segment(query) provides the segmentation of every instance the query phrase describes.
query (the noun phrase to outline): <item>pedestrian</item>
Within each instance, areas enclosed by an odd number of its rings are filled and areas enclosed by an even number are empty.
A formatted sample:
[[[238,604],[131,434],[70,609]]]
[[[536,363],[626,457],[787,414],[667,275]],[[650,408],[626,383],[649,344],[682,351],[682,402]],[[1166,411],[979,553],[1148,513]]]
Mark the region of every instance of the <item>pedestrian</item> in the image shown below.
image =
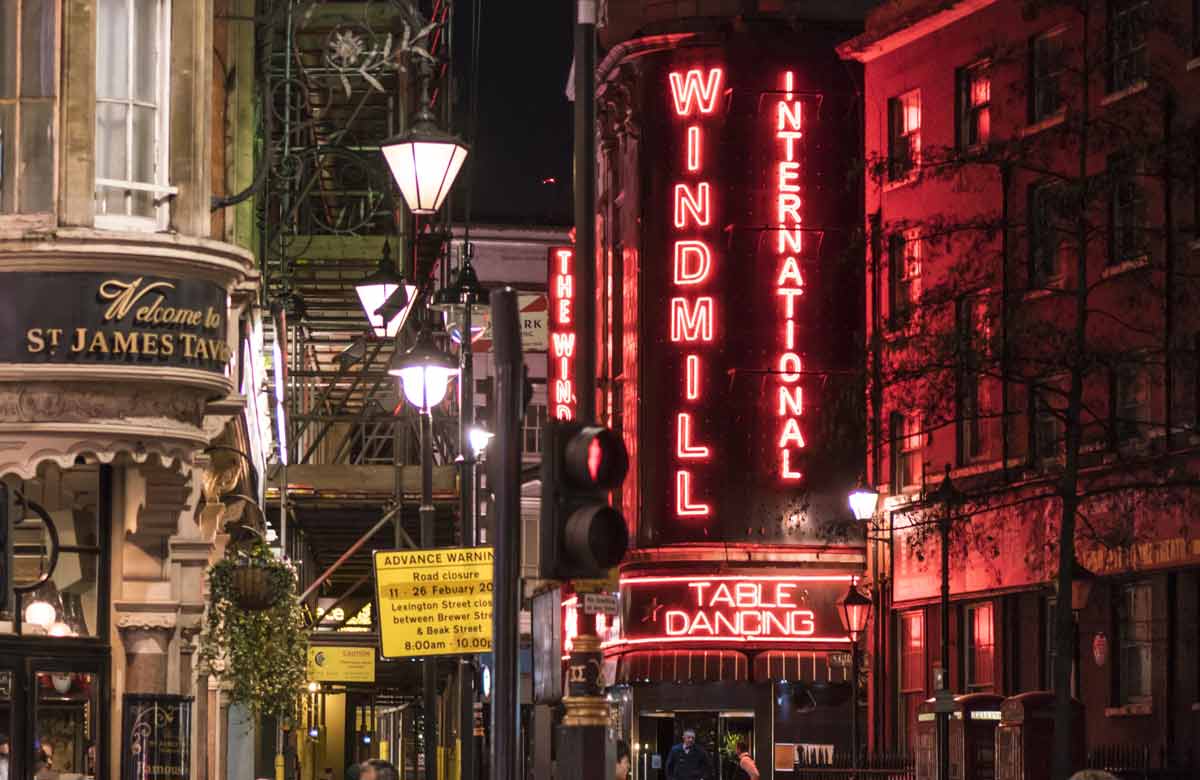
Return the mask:
[[[748,745],[744,740],[739,740],[736,745],[736,756],[738,764],[738,768],[734,776],[738,780],[759,780],[760,774],[752,757],[749,752]]]
[[[714,775],[712,763],[706,751],[695,743],[695,731],[689,728],[684,730],[681,744],[673,746],[668,756],[666,764],[666,774],[667,780],[712,780]]]
[[[344,780],[359,780],[362,772],[362,767],[358,762],[353,762],[348,765],[345,770],[345,776]]]
[[[10,743],[7,735],[0,733],[0,780],[9,780]]]
[[[618,740],[616,748],[616,764],[614,780],[627,780],[630,770],[630,752],[628,744],[622,740]]]
[[[360,776],[360,780],[399,780],[398,772],[395,766],[389,762],[381,759],[370,759],[363,763],[363,771]]]

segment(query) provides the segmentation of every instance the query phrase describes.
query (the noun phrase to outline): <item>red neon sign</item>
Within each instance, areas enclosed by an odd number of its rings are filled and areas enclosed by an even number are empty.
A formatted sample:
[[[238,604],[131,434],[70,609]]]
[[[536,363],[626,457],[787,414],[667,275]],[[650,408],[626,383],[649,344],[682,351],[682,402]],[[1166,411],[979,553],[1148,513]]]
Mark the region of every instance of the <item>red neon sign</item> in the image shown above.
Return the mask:
[[[575,388],[576,369],[575,365],[576,347],[575,317],[574,250],[570,247],[553,247],[548,250],[549,272],[549,310],[548,401],[553,418],[560,420],[571,420],[577,418],[577,402]]]
[[[802,361],[797,351],[798,310],[804,290],[804,281],[798,258],[803,245],[802,220],[802,200],[798,183],[801,171],[797,155],[797,142],[803,135],[803,106],[794,94],[794,74],[788,70],[783,77],[784,95],[776,103],[774,131],[778,154],[782,157],[776,165],[775,188],[778,270],[775,275],[774,294],[782,309],[783,330],[777,365],[778,395],[777,409],[778,423],[777,447],[779,477],[793,483],[804,478],[798,467],[799,453],[806,445],[800,421],[803,411],[801,379],[802,375]]]
[[[648,576],[622,579],[622,643],[733,642],[779,644],[843,643],[849,641],[841,634],[836,601],[852,578],[847,574],[792,576],[753,575],[701,576]]]
[[[712,277],[716,260],[712,246],[698,232],[713,225],[713,188],[711,182],[700,178],[704,173],[702,148],[705,128],[697,121],[716,112],[724,72],[719,68],[693,68],[683,72],[668,73],[672,104],[676,114],[691,120],[684,129],[684,178],[671,186],[674,235],[672,253],[672,283],[675,294],[668,300],[669,339],[684,348],[682,386],[682,410],[675,414],[674,514],[677,519],[705,518],[712,514],[711,504],[701,495],[693,472],[694,466],[712,459],[712,447],[703,443],[702,420],[692,411],[703,402],[704,391],[701,348],[714,342],[716,313],[714,297],[698,292]]]

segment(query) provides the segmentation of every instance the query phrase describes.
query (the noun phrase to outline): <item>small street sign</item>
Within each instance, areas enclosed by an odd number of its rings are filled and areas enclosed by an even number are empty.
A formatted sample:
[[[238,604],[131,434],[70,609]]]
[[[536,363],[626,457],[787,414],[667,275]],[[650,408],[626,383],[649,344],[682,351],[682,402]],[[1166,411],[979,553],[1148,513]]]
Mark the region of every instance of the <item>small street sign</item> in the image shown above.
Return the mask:
[[[583,604],[583,612],[586,614],[602,614],[614,616],[618,614],[618,600],[616,596],[612,594],[589,593],[582,594]]]

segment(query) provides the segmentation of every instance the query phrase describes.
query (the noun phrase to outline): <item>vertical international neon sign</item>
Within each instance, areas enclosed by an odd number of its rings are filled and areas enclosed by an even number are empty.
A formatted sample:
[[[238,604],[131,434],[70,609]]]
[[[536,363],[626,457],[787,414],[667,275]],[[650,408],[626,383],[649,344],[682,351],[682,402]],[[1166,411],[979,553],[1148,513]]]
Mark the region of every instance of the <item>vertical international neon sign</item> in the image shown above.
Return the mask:
[[[711,351],[716,335],[716,308],[713,296],[702,293],[713,274],[716,257],[701,233],[713,223],[712,182],[706,178],[703,144],[705,131],[704,119],[716,112],[724,72],[719,68],[694,68],[683,72],[671,72],[668,77],[673,111],[683,120],[683,171],[671,188],[672,209],[671,290],[668,313],[670,341],[683,349],[682,403],[673,420],[674,513],[677,519],[705,518],[711,515],[711,504],[705,499],[694,475],[694,465],[711,460],[713,448],[707,443],[695,410],[705,398],[705,354]]]
[[[575,362],[576,348],[574,262],[574,251],[572,247],[550,247],[549,251],[549,321],[548,390],[550,409],[553,418],[559,420],[574,420],[577,416],[577,400],[575,390],[576,367]]]
[[[776,262],[773,297],[781,310],[783,327],[775,374],[778,379],[776,414],[778,420],[776,446],[780,479],[790,482],[800,481],[804,476],[798,467],[799,453],[806,445],[800,422],[803,413],[802,362],[797,345],[799,340],[797,321],[804,291],[804,281],[799,260],[803,250],[803,240],[800,187],[801,164],[796,149],[802,136],[802,104],[795,96],[794,73],[788,71],[783,74],[783,96],[775,102],[772,118],[777,157],[773,188],[775,231],[778,237],[774,247]]]

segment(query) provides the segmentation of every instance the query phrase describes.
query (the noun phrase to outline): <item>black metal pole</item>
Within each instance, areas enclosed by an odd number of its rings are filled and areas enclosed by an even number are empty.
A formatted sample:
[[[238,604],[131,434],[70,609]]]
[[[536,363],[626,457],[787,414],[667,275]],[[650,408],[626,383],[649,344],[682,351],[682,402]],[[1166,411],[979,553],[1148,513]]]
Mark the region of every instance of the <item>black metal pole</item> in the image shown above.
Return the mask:
[[[491,302],[496,384],[496,427],[494,440],[490,446],[491,483],[494,500],[494,538],[493,658],[494,664],[491,721],[491,758],[492,780],[516,780],[518,775],[520,720],[518,681],[518,623],[521,531],[520,524],[520,424],[523,403],[522,358],[518,320],[517,294],[510,286],[492,293]]]
[[[851,745],[852,756],[851,765],[856,778],[859,765],[859,739],[858,716],[859,682],[859,668],[860,662],[858,641],[857,637],[852,637],[851,656]]]
[[[475,489],[476,455],[470,439],[470,432],[475,423],[472,330],[472,302],[463,304],[462,340],[460,354],[460,450],[462,457],[462,470],[460,482],[460,513],[462,520],[462,543],[464,547],[474,547],[476,543],[476,510]],[[461,658],[459,665],[459,748],[461,780],[475,780],[474,719],[474,688],[475,666],[473,654]]]
[[[945,506],[939,525],[939,531],[941,546],[941,600],[940,604],[941,648],[941,664],[943,671],[943,684],[948,691],[950,687],[950,599],[949,552],[950,506]],[[938,780],[949,780],[949,712],[937,712],[938,770]]]
[[[432,413],[428,408],[420,411],[421,485],[421,504],[419,510],[421,545],[425,550],[436,546],[435,531],[435,510],[432,496],[433,490]],[[426,780],[438,780],[437,761],[437,658],[431,656],[425,658],[422,665],[425,775]]]
[[[574,219],[576,235],[576,272],[578,287],[575,308],[577,328],[578,364],[577,396],[579,421],[587,424],[595,419],[596,320],[595,311],[596,284],[595,279],[595,206],[596,170],[594,88],[596,0],[576,0],[577,18],[574,33]]]

